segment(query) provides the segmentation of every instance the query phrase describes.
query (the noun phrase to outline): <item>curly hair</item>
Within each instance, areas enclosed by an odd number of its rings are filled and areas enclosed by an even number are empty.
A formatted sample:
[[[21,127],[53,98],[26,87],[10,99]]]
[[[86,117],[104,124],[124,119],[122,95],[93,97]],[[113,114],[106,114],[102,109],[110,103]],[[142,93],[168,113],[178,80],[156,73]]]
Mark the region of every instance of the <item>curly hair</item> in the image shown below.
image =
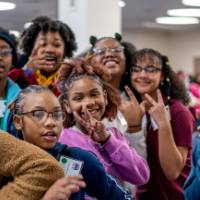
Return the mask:
[[[100,85],[101,85],[104,91],[106,92],[107,96],[108,103],[106,107],[106,110],[103,117],[106,117],[111,120],[116,117],[117,113],[117,107],[121,102],[120,94],[119,94],[118,90],[113,87],[108,83],[104,81],[104,77],[106,77],[104,73],[105,72],[101,70],[93,71],[93,73],[89,73],[87,70],[87,66],[83,66],[81,72],[77,72],[75,67],[68,76],[67,75],[64,81],[63,79],[60,85],[61,93],[62,93],[60,97],[59,98],[62,108],[65,112],[67,117],[66,118],[64,122],[64,127],[69,127],[73,126],[75,122],[72,114],[68,114],[65,110],[64,101],[68,99],[69,90],[72,83],[82,78],[87,77],[95,81]],[[81,60],[77,60],[83,65],[81,66],[86,65],[90,66],[90,65],[87,61]]]
[[[166,97],[166,104],[169,103],[170,103],[170,99],[174,99],[179,100],[184,104],[187,105],[190,101],[189,93],[188,92],[183,82],[172,69],[169,64],[168,57],[159,53],[159,52],[153,49],[145,48],[138,51],[136,51],[134,55],[132,60],[132,64],[136,64],[137,61],[146,55],[148,55],[152,57],[157,57],[162,67],[163,79],[163,80],[160,84],[159,89],[160,89],[163,96]],[[138,100],[141,101],[141,98],[138,92],[133,88],[129,76],[129,84],[128,82],[129,87],[133,90]]]
[[[73,56],[73,52],[77,49],[77,45],[75,40],[75,36],[73,32],[68,25],[57,20],[53,20],[45,16],[41,16],[39,17],[34,19],[29,27],[27,29],[26,28],[22,34],[20,44],[20,48],[27,56],[28,57],[30,56],[34,46],[35,41],[39,33],[41,33],[41,32],[45,34],[49,32],[58,32],[63,40],[64,41],[65,49],[64,56],[68,57],[72,57]]]

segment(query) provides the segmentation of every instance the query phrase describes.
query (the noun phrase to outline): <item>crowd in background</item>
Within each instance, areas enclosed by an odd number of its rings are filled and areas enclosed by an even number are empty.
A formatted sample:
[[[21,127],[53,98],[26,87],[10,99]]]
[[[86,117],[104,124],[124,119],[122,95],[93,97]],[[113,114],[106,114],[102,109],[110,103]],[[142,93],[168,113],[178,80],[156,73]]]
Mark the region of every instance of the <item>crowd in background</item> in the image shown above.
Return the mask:
[[[79,200],[121,200],[125,199],[152,200],[195,200],[200,199],[200,177],[199,173],[200,157],[200,74],[195,74],[194,79],[183,71],[175,72],[167,56],[156,50],[149,47],[138,49],[133,45],[134,41],[123,41],[123,35],[116,33],[112,36],[106,36],[99,38],[95,36],[88,37],[88,48],[83,52],[75,57],[74,54],[77,49],[76,36],[71,28],[63,22],[44,16],[40,16],[32,20],[30,26],[24,30],[18,40],[7,30],[0,26],[0,147],[2,155],[0,171],[0,199],[40,200],[64,200],[68,199]]]

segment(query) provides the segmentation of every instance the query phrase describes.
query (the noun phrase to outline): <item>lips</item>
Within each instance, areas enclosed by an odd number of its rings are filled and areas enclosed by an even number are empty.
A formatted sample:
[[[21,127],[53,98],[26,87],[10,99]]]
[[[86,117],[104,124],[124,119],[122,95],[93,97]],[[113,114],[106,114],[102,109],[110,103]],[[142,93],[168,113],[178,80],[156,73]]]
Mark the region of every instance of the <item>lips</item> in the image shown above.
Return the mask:
[[[118,62],[116,59],[107,59],[103,61],[103,63],[105,66],[109,68],[114,66],[119,63]]]
[[[51,65],[57,63],[57,59],[58,61],[57,57],[52,55],[51,57],[50,55],[45,57],[46,64]]]
[[[42,136],[44,139],[50,142],[54,142],[58,140],[57,139],[58,135],[53,131],[49,131],[42,135]]]
[[[0,73],[4,72],[5,68],[5,66],[1,65],[0,66]]]

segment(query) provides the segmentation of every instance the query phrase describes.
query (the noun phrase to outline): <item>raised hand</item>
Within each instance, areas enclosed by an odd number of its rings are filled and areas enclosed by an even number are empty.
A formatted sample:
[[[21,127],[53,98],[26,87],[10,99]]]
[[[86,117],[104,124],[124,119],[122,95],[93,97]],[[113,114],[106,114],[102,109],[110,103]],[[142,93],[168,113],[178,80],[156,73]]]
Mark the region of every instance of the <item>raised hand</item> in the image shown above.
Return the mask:
[[[49,189],[45,194],[42,200],[67,200],[70,198],[71,194],[77,192],[82,188],[86,186],[85,181],[84,183],[83,178],[80,174],[79,176],[67,176],[60,179],[55,182]]]
[[[57,80],[57,81],[55,82],[60,83],[68,78],[68,77],[71,73],[72,71],[76,71],[77,73],[81,73],[85,71],[90,74],[94,73],[93,72],[93,70],[92,66],[88,65],[85,65],[84,63],[84,59],[82,58],[78,58],[74,59],[73,58],[69,59],[65,59],[65,60],[60,62],[59,64],[60,64]]]
[[[44,44],[41,44],[39,45],[33,49],[28,61],[26,65],[27,65],[27,67],[33,70],[41,69],[43,65],[44,66],[45,65],[45,61],[44,48],[42,48],[42,45]],[[39,52],[40,50],[40,54]]]
[[[148,112],[153,119],[154,119],[158,126],[169,121],[169,117],[166,109],[165,106],[160,90],[157,90],[157,101],[154,100],[150,95],[146,94],[145,95],[146,100],[148,101],[151,106],[150,107],[148,111]]]
[[[81,117],[77,112],[73,112],[74,116],[76,119],[76,120],[87,132],[84,133],[88,135],[96,142],[101,143],[105,143],[108,139],[110,136],[110,134],[106,131],[105,127],[102,122],[97,120],[93,117],[92,116],[86,108],[84,110],[84,117]]]
[[[129,98],[129,100],[122,100],[121,105],[120,104],[119,109],[123,114],[128,124],[128,127],[134,127],[141,126],[141,121],[143,116],[145,112],[145,105],[146,101],[144,101],[139,104],[136,98],[131,90],[128,86],[125,86],[125,89]]]

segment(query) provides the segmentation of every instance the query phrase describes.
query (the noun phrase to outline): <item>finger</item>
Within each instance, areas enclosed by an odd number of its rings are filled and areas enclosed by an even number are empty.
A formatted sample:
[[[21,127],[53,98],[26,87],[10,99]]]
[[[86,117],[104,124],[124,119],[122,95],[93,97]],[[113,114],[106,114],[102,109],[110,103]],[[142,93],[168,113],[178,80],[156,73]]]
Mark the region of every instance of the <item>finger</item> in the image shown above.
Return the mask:
[[[139,104],[139,105],[141,109],[143,115],[145,112],[145,106],[148,102],[145,100],[143,101]]]
[[[33,49],[31,53],[31,57],[33,57],[37,55],[40,48],[42,47],[43,43],[41,43]]]
[[[134,105],[138,105],[138,102],[134,94],[128,86],[125,86],[125,89],[132,103],[133,101]]]
[[[154,106],[158,105],[157,104],[157,103],[150,95],[146,94],[145,95],[146,100]]]
[[[86,126],[87,124],[87,122],[75,111],[74,110],[73,115],[78,123],[82,125],[82,126]]]
[[[157,96],[159,105],[160,104],[164,104],[163,98],[160,90],[157,90]]]

